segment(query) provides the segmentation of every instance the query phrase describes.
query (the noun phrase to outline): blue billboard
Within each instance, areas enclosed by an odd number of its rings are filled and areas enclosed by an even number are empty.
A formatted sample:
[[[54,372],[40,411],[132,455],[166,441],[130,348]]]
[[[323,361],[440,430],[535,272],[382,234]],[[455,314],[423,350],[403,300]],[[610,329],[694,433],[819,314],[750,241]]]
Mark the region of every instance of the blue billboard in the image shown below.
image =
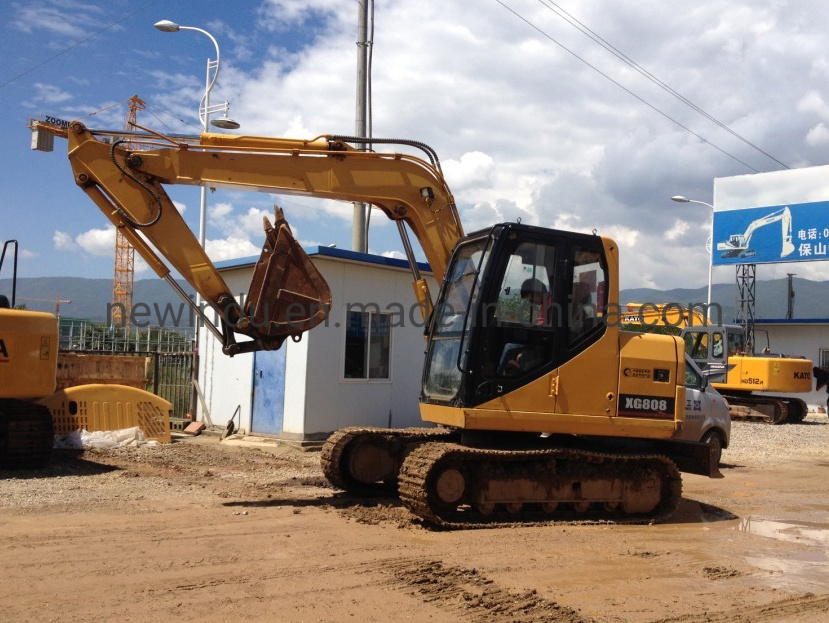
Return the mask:
[[[829,259],[829,201],[714,211],[712,258],[713,265],[726,265],[824,260]]]

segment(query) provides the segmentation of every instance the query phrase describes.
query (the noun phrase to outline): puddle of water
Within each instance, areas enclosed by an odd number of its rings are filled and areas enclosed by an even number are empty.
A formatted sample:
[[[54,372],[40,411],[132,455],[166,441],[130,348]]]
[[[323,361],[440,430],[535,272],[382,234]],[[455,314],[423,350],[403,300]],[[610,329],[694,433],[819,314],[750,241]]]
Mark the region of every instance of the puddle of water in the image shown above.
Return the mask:
[[[740,531],[778,540],[810,546],[829,547],[829,524],[825,524],[791,521],[786,522],[748,517],[741,519],[737,529]]]
[[[793,543],[806,547],[772,554],[765,552],[754,551],[745,557],[746,563],[770,573],[769,583],[777,587],[785,585],[801,591],[808,587],[819,592],[825,592],[829,573],[829,557],[826,552],[829,545],[829,524],[789,521],[776,521],[748,517],[741,519],[736,530],[788,543]]]

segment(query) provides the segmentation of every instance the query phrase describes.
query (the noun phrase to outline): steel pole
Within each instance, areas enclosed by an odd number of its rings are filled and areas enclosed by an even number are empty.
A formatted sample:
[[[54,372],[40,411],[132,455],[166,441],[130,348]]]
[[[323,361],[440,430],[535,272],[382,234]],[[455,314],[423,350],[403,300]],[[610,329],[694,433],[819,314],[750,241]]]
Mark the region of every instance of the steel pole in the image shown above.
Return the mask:
[[[358,0],[358,23],[357,44],[358,48],[357,63],[356,117],[355,133],[356,137],[366,137],[367,120],[367,103],[366,99],[367,87],[367,55],[368,0]],[[361,202],[354,202],[353,210],[352,250],[363,253],[367,252],[366,228],[366,204]],[[357,144],[358,148],[365,149],[365,144]]]

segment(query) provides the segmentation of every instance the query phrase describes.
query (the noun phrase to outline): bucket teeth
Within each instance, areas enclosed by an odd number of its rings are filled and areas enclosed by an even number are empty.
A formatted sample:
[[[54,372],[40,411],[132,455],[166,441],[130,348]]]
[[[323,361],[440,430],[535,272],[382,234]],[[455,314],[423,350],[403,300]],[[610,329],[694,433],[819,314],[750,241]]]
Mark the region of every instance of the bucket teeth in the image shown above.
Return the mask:
[[[274,205],[274,223],[265,216],[263,223],[266,239],[259,259],[256,265],[245,305],[245,314],[250,322],[250,333],[254,338],[265,339],[291,336],[295,338],[324,320],[331,306],[331,293],[327,283],[294,237],[281,209]]]

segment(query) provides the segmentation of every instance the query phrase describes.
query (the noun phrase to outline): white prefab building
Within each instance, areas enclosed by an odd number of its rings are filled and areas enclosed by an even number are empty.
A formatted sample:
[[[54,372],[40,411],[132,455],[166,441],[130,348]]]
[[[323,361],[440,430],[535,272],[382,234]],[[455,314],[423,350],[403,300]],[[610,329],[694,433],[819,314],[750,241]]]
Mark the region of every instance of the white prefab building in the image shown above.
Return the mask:
[[[811,360],[816,366],[829,370],[829,319],[755,319],[755,349],[759,352],[768,346],[771,352],[794,356],[801,356]],[[805,401],[810,407],[827,407],[827,393],[825,388],[817,391],[796,395]]]
[[[326,322],[304,334],[299,343],[288,339],[278,351],[262,351],[229,357],[221,352],[221,343],[203,328],[199,338],[199,379],[208,411],[207,419],[200,404],[197,418],[223,427],[235,414],[235,425],[250,433],[300,441],[322,440],[332,431],[351,425],[404,427],[420,425],[418,402],[425,348],[423,315],[414,298],[411,272],[407,261],[318,246],[305,252],[331,287],[332,307]],[[217,267],[233,293],[246,293],[257,257],[218,263]],[[438,288],[426,264],[418,265],[434,296]]]

